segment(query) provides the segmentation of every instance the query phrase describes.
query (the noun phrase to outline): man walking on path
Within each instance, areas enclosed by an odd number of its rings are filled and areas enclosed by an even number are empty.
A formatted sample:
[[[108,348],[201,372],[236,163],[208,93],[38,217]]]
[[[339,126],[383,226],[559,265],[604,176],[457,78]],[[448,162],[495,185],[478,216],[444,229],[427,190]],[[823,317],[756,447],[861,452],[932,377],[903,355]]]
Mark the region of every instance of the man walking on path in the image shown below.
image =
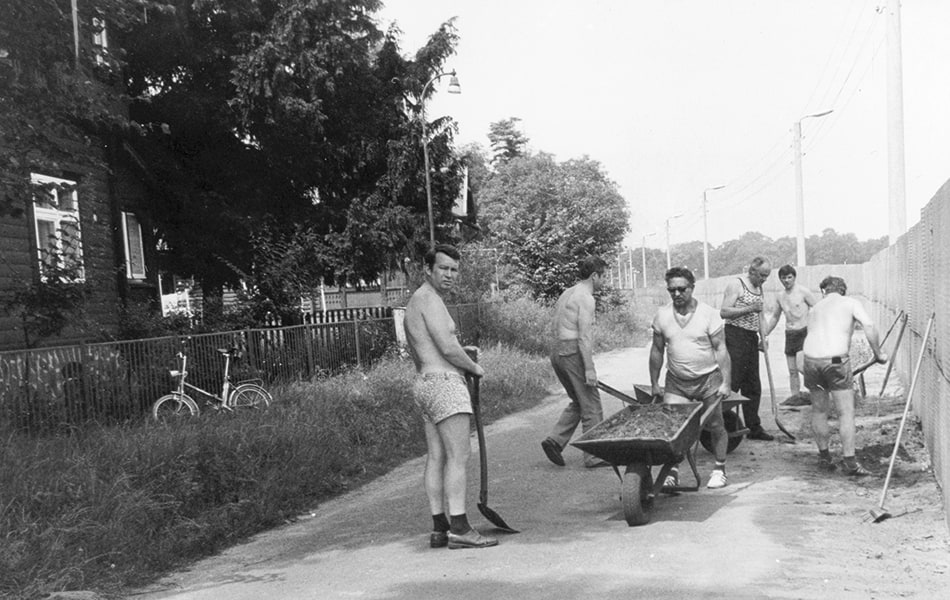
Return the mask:
[[[725,470],[728,438],[723,419],[721,401],[730,395],[731,364],[725,345],[723,320],[714,308],[691,297],[696,282],[693,273],[686,268],[674,267],[665,273],[666,286],[673,301],[658,310],[652,323],[653,341],[649,359],[649,370],[653,396],[660,395],[659,378],[665,351],[667,359],[667,369],[663,397],[664,403],[703,402],[703,411],[712,410],[703,427],[710,432],[716,462],[707,484],[707,488],[720,488],[728,485]],[[678,485],[677,470],[673,470],[664,485],[671,487]]]
[[[761,399],[761,384],[759,374],[759,361],[760,335],[762,344],[766,343],[764,325],[761,315],[763,311],[763,296],[762,285],[771,273],[771,265],[768,259],[756,256],[751,262],[747,273],[728,284],[725,290],[720,315],[725,321],[725,339],[732,366],[732,389],[749,399],[743,406],[744,422],[750,431],[746,437],[753,440],[771,441],[775,438],[764,430],[758,413]]]
[[[606,262],[598,257],[586,257],[578,265],[580,281],[563,292],[556,303],[552,323],[554,346],[551,357],[551,363],[558,378],[570,398],[570,403],[564,410],[549,435],[540,445],[550,461],[559,466],[565,466],[562,452],[580,422],[585,432],[603,420],[603,410],[597,386],[597,376],[593,361],[593,327],[595,316],[595,300],[593,294],[601,288]],[[589,468],[607,466],[607,462],[585,453],[585,466]]]
[[[885,363],[888,357],[881,351],[878,334],[869,315],[858,300],[845,297],[847,286],[841,277],[828,276],[819,284],[824,297],[810,310],[807,321],[808,333],[804,343],[804,384],[811,391],[812,405],[812,427],[818,448],[821,467],[830,471],[836,468],[829,451],[830,431],[828,422],[829,396],[834,399],[838,414],[839,430],[842,443],[842,463],[845,474],[856,476],[864,476],[872,474],[857,462],[855,455],[855,430],[853,378],[850,360],[850,350],[855,324],[860,322],[877,363]]]
[[[804,341],[807,334],[807,320],[809,309],[817,303],[817,299],[807,287],[796,283],[797,273],[792,265],[783,265],[778,272],[779,278],[785,290],[778,294],[776,304],[767,317],[766,336],[772,331],[777,324],[781,314],[785,314],[785,353],[789,374],[790,389],[792,394],[789,400],[799,405],[803,397],[808,395],[801,393],[800,373],[802,369],[803,356],[802,351]]]
[[[423,414],[427,448],[424,482],[433,523],[429,546],[454,549],[487,547],[497,545],[496,539],[480,535],[468,522],[466,511],[467,462],[471,452],[470,439],[470,418],[472,407],[464,373],[479,377],[484,374],[483,368],[468,356],[456,337],[456,327],[443,298],[454,286],[458,275],[460,254],[453,246],[439,244],[427,252],[424,265],[425,281],[412,295],[406,307],[405,324],[408,346],[418,374],[413,384],[413,397]]]

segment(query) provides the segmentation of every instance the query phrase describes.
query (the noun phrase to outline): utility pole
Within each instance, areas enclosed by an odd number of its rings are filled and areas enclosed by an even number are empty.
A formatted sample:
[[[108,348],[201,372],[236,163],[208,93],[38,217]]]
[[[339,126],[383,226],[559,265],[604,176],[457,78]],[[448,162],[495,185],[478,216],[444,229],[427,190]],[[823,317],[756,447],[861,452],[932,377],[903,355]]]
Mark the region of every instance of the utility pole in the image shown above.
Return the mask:
[[[657,234],[655,232],[648,234],[644,235],[642,239],[642,244],[641,248],[642,252],[642,273],[643,287],[646,288],[648,284],[647,279],[646,261],[645,242],[646,238]]]
[[[724,185],[720,185],[709,188],[706,188],[703,193],[703,205],[702,209],[703,213],[703,223],[704,233],[703,246],[704,268],[704,279],[709,280],[709,264],[708,241],[707,212],[707,192],[717,190],[724,188]]]
[[[887,0],[886,40],[887,44],[887,118],[888,140],[888,182],[889,204],[889,244],[894,244],[898,238],[907,231],[906,214],[906,201],[904,141],[901,34],[900,0]]]

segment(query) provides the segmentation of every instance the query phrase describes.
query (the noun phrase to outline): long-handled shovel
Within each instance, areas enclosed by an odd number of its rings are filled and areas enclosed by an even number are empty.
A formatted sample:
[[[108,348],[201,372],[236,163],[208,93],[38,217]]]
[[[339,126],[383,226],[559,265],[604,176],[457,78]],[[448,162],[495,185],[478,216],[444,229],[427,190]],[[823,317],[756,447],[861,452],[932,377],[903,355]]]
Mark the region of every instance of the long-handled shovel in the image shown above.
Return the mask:
[[[772,411],[775,422],[778,428],[792,440],[796,440],[796,437],[787,430],[781,422],[778,415],[778,410],[776,396],[774,389],[773,377],[768,354],[768,350],[762,353],[764,355],[770,394]]]
[[[892,516],[884,507],[888,487],[901,439],[902,433],[906,420],[917,381],[920,368],[933,322],[936,314],[932,313],[925,331],[909,389],[907,395],[905,407],[899,427],[893,451],[890,460],[880,500],[877,509],[870,509],[870,520],[875,523],[880,522]]]
[[[488,499],[488,477],[487,456],[484,432],[480,416],[480,408],[479,387],[480,377],[470,376],[468,377],[479,448],[480,470],[480,491],[478,509],[485,518],[499,529],[509,533],[518,533],[519,531],[509,526],[501,516],[487,505]],[[477,354],[477,349],[469,349],[472,347],[466,347],[466,351],[474,361]]]

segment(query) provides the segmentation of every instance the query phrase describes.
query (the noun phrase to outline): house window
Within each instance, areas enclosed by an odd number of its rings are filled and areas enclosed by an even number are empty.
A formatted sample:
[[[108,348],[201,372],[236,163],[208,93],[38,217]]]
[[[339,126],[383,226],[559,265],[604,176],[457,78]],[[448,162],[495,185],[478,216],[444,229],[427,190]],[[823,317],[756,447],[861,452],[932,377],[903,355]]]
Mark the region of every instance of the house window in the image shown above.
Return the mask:
[[[77,186],[74,181],[32,173],[31,182],[35,187],[33,198],[33,207],[39,265],[41,277],[45,280],[52,270],[57,269],[64,270],[63,276],[72,281],[82,282],[85,278],[82,251],[82,243]]]
[[[123,233],[125,253],[126,274],[129,279],[142,280],[146,278],[144,254],[141,225],[136,215],[129,213],[123,212],[122,217]]]

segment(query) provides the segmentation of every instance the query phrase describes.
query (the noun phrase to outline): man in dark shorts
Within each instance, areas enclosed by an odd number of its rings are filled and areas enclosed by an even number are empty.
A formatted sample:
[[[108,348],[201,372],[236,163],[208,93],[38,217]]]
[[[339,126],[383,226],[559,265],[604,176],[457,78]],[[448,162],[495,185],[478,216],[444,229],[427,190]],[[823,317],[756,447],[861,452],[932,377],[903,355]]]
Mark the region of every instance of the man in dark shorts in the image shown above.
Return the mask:
[[[779,269],[778,274],[784,290],[777,295],[775,307],[766,311],[766,336],[774,329],[781,315],[785,314],[785,352],[789,375],[790,389],[793,395],[785,402],[789,404],[808,404],[807,394],[801,394],[800,373],[802,369],[802,350],[807,331],[807,318],[809,309],[816,304],[817,298],[808,288],[796,282],[797,273],[793,266],[786,264]]]
[[[453,288],[458,276],[460,254],[453,246],[439,244],[426,254],[424,267],[425,281],[412,295],[407,305],[404,320],[408,345],[418,373],[413,385],[413,397],[423,414],[427,446],[427,456],[424,479],[433,525],[430,541],[430,547],[467,548],[481,548],[498,545],[497,539],[482,535],[468,523],[466,512],[467,463],[471,452],[470,439],[470,418],[472,408],[464,373],[479,377],[484,374],[483,368],[469,357],[457,339],[455,324],[444,302],[444,295]]]
[[[725,345],[723,320],[714,308],[692,297],[695,281],[693,273],[686,268],[674,267],[666,272],[665,281],[673,302],[658,309],[652,324],[653,340],[649,360],[649,369],[653,396],[660,395],[659,378],[665,352],[667,359],[667,369],[663,397],[664,403],[703,402],[703,411],[712,410],[703,427],[710,431],[716,463],[706,486],[712,489],[726,486],[725,462],[727,453],[728,437],[723,421],[721,400],[730,395],[731,361]],[[673,470],[663,484],[667,487],[678,485],[677,470]]]
[[[812,427],[819,453],[820,467],[830,471],[836,468],[830,453],[830,429],[828,421],[829,397],[834,400],[838,415],[839,431],[842,442],[842,463],[845,474],[855,476],[871,475],[869,471],[856,461],[855,451],[854,392],[852,386],[852,366],[850,362],[850,347],[856,322],[861,324],[876,361],[883,364],[888,358],[880,349],[879,337],[870,316],[858,300],[844,296],[847,288],[843,278],[828,276],[820,284],[823,297],[809,312],[807,324],[808,332],[804,345],[804,383],[811,393],[812,405]]]

